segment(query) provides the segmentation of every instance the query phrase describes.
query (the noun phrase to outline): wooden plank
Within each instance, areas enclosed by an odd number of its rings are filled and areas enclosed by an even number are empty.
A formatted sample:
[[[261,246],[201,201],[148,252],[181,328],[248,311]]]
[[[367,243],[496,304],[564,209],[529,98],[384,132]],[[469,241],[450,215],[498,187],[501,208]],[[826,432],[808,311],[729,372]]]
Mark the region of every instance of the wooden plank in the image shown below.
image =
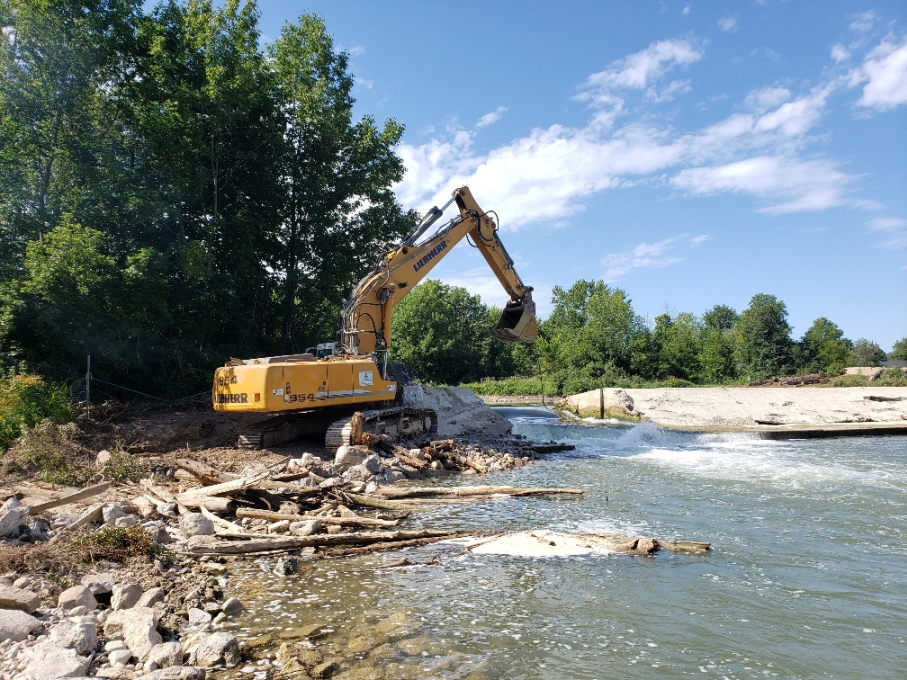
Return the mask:
[[[197,499],[209,496],[216,496],[225,495],[242,491],[246,489],[254,487],[267,478],[268,474],[266,471],[257,475],[237,479],[221,483],[190,490],[176,495],[175,500],[185,505],[189,505],[193,503],[193,499]]]
[[[75,521],[61,529],[49,542],[51,544],[58,542],[65,534],[80,528],[97,520],[102,518],[104,504],[98,504],[89,509],[85,512]]]
[[[248,554],[281,550],[286,551],[310,547],[356,545],[362,545],[422,539],[455,537],[464,532],[444,530],[423,530],[417,531],[362,532],[339,534],[322,534],[304,537],[294,537],[276,536],[267,538],[259,534],[253,539],[241,542],[221,541],[212,541],[196,546],[187,548],[187,553],[195,555],[216,554],[220,555],[241,554]],[[238,537],[247,538],[246,534]]]
[[[29,512],[30,515],[35,515],[53,508],[58,507],[86,499],[104,492],[111,486],[111,482],[105,482],[100,484],[85,488],[75,493],[50,501],[30,507]]]

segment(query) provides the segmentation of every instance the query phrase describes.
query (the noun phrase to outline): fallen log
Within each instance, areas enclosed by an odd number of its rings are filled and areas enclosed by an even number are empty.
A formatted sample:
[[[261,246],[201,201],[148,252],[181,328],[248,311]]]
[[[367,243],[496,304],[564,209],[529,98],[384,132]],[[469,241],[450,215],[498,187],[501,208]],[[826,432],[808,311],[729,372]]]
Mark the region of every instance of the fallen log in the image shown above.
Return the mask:
[[[198,506],[198,499],[211,496],[217,496],[226,495],[243,491],[254,487],[260,482],[267,478],[268,472],[258,474],[248,477],[239,478],[225,482],[190,490],[176,495],[175,500],[180,503],[187,506],[192,505]],[[148,488],[144,483],[147,480],[143,480],[143,484]]]
[[[32,516],[53,508],[58,507],[86,499],[104,492],[110,487],[111,482],[105,482],[100,484],[85,488],[79,491],[29,508],[29,515]]]
[[[395,550],[410,547],[417,547],[431,544],[452,538],[462,537],[464,533],[460,532],[458,533],[452,533],[445,536],[439,536],[428,538],[414,539],[376,543],[364,546],[348,548],[326,548],[319,553],[326,557],[334,557],[358,555],[387,550]]]
[[[262,519],[272,521],[279,521],[284,520],[299,521],[318,520],[327,525],[362,527],[395,527],[400,523],[396,520],[388,520],[359,517],[324,517],[314,514],[283,514],[278,512],[248,508],[237,508],[236,517],[243,518]]]
[[[175,464],[188,472],[201,482],[207,485],[224,483],[238,479],[237,475],[222,472],[213,467],[202,462],[188,459],[175,459]]]
[[[350,499],[355,504],[364,507],[369,507],[384,510],[402,510],[407,511],[411,509],[412,505],[401,502],[396,502],[366,495],[349,492],[344,492],[344,496]]]
[[[452,532],[444,530],[424,530],[416,531],[363,532],[334,534],[321,534],[304,537],[291,537],[277,536],[266,538],[260,534],[248,541],[238,542],[212,540],[190,541],[186,548],[186,553],[194,555],[229,555],[252,554],[260,552],[289,551],[312,547],[374,544],[422,539],[439,539],[462,535],[464,532]],[[249,538],[246,534],[237,537]],[[197,537],[207,539],[211,537]]]
[[[202,497],[188,497],[181,502],[180,506],[188,508],[205,509],[214,513],[227,514],[231,514],[235,511],[236,503],[234,499],[216,496],[204,496]]]
[[[398,449],[394,451],[394,456],[402,463],[415,468],[420,471],[427,467],[427,463],[416,459]]]
[[[442,497],[471,497],[476,496],[499,495],[521,496],[558,494],[581,495],[585,493],[583,489],[560,488],[537,488],[529,487],[525,488],[505,486],[427,487],[393,488],[381,488],[373,494],[384,499],[394,499]]]

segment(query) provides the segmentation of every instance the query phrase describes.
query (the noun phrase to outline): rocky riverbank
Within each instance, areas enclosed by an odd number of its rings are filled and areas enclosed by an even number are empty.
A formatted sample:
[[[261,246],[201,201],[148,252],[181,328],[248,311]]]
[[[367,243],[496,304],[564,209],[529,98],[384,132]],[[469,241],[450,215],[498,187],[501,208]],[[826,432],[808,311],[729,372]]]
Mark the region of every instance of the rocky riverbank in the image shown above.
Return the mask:
[[[552,448],[509,434],[509,424],[469,393],[424,391],[416,396],[421,404],[439,409],[441,434],[457,433],[467,437],[397,442],[375,437],[356,446],[341,447],[331,459],[297,448],[284,455],[269,451],[215,450],[154,452],[154,443],[144,439],[135,464],[147,474],[139,483],[101,481],[81,490],[58,488],[27,478],[8,488],[0,516],[0,680],[70,677],[147,678],[154,680],[187,680],[228,673],[240,664],[273,657],[273,650],[245,648],[225,626],[243,608],[243,594],[234,586],[234,561],[250,555],[279,577],[293,577],[302,561],[419,545],[458,534],[400,525],[428,492],[393,491],[393,482],[455,474],[478,475],[520,467]],[[284,652],[281,663],[302,678],[330,677],[341,661],[317,653],[288,658]],[[555,491],[475,486],[474,495],[551,493]],[[103,477],[111,453],[97,453],[97,478]]]
[[[687,430],[757,432],[769,437],[824,436],[883,433],[907,433],[907,387],[862,387],[840,388],[804,387],[711,387],[713,388],[602,389],[571,396],[558,401],[559,408],[584,417],[614,417],[622,419],[649,421],[661,427]]]

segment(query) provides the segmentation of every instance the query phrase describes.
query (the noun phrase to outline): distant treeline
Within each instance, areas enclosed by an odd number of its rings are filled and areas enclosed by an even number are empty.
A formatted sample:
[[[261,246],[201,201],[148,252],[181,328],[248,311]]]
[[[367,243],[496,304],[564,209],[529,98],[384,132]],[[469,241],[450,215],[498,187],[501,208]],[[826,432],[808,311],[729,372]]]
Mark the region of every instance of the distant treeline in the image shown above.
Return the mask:
[[[568,289],[553,288],[553,311],[540,325],[539,339],[535,344],[505,345],[489,338],[487,332],[497,320],[500,311],[483,305],[478,297],[461,288],[447,286],[434,281],[425,282],[400,303],[394,313],[394,357],[412,365],[417,375],[427,381],[455,384],[519,375],[544,380],[546,392],[575,393],[603,386],[661,381],[667,384],[726,384],[777,376],[820,372],[837,376],[846,366],[875,366],[887,356],[877,343],[864,339],[848,340],[836,324],[824,317],[817,319],[800,339],[793,339],[785,303],[770,294],[756,294],[741,313],[725,305],[717,305],[700,316],[691,313],[661,314],[651,325],[635,312],[626,292],[597,281],[579,280]],[[907,337],[898,341],[888,358],[907,360]]]
[[[321,19],[307,15],[284,27],[276,41],[262,46],[255,2],[164,1],[148,12],[139,0],[0,0],[0,371],[14,367],[46,373],[84,372],[87,354],[96,378],[160,396],[177,397],[208,387],[214,367],[232,355],[245,357],[294,352],[335,337],[337,315],[347,294],[384,251],[410,229],[415,217],[401,210],[390,188],[405,172],[393,150],[404,128],[392,120],[379,125],[369,116],[354,120],[347,54],[336,51]]]

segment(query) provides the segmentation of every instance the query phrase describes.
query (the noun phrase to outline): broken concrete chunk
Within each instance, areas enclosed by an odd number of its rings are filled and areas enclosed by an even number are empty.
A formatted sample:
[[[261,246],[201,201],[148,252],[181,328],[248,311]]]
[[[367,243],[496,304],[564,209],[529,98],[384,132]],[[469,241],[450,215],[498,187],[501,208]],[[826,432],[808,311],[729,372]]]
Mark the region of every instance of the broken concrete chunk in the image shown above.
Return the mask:
[[[118,584],[113,587],[111,601],[111,608],[116,611],[117,610],[129,609],[137,604],[142,595],[142,590],[140,586],[133,584]]]
[[[0,586],[0,609],[15,609],[20,610],[28,614],[34,613],[40,606],[40,597],[35,593],[30,590],[19,588],[12,586]]]
[[[97,602],[89,586],[79,585],[73,586],[60,594],[58,600],[58,606],[65,611],[69,611],[81,606],[85,607],[87,611],[94,611],[97,607]]]
[[[18,609],[0,609],[0,641],[10,640],[16,642],[24,640],[33,632],[37,630],[41,627],[41,622],[34,617]]]

